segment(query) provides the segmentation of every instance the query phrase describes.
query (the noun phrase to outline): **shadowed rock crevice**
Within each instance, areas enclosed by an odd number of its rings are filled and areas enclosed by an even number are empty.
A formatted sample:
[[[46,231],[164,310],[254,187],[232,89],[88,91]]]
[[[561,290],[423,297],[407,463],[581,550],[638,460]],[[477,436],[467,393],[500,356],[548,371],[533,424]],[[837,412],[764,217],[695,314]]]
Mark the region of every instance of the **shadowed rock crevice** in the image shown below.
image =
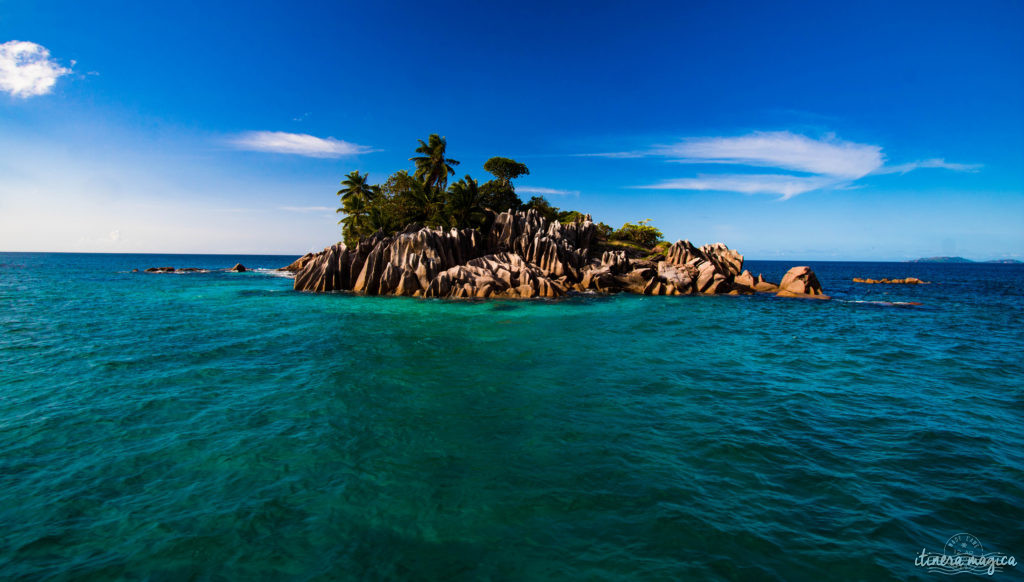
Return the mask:
[[[779,287],[743,270],[743,255],[719,242],[697,248],[688,241],[679,241],[667,248],[664,253],[643,258],[632,258],[624,251],[595,248],[596,228],[588,214],[569,224],[549,221],[533,210],[501,213],[495,217],[485,235],[476,229],[432,229],[413,224],[394,236],[378,232],[352,247],[340,243],[303,257],[283,269],[296,272],[294,289],[300,291],[349,291],[369,295],[397,295],[446,298],[543,298],[558,297],[572,291],[608,293],[627,292],[648,295],[743,294],[766,292],[788,296],[826,298],[810,267],[793,267]]]

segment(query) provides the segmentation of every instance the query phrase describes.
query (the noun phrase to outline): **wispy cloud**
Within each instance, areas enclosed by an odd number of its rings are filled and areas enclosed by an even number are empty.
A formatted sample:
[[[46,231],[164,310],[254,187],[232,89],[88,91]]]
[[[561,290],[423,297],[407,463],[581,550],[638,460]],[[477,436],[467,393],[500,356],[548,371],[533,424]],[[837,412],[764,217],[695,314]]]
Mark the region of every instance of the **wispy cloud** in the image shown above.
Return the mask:
[[[0,45],[0,91],[6,92],[15,97],[25,98],[43,95],[51,92],[58,78],[72,72],[70,68],[61,67],[55,60],[51,59],[49,50],[38,44],[26,41],[10,41]]]
[[[702,175],[695,178],[687,178],[664,181],[656,184],[636,187],[643,189],[710,191],[724,191],[748,194],[779,194],[784,200],[800,194],[834,185],[837,185],[835,179],[824,176],[795,176],[771,174],[748,174]]]
[[[540,187],[531,187],[521,186],[514,189],[519,193],[541,195],[570,196],[579,195],[579,191],[573,190],[564,190]]]
[[[376,151],[369,147],[331,138],[322,138],[311,135],[282,132],[262,131],[252,131],[240,134],[229,139],[229,143],[238,149],[254,151],[299,155],[320,158],[333,158],[368,153]]]
[[[897,173],[904,174],[911,171],[922,168],[937,168],[961,172],[977,172],[984,166],[981,164],[973,164],[953,163],[947,162],[943,159],[939,158],[930,159],[895,165],[890,165],[879,168],[872,173],[877,174],[890,174]]]
[[[824,189],[853,189],[855,181],[870,175],[904,173],[921,168],[940,168],[955,171],[976,171],[981,165],[950,163],[942,159],[932,159],[904,164],[888,166],[881,146],[841,140],[832,134],[817,139],[784,131],[780,132],[757,132],[742,136],[690,138],[676,144],[656,146],[641,152],[624,152],[587,155],[610,158],[661,157],[675,164],[729,165],[768,168],[803,174],[705,174],[642,186],[637,188],[735,192],[747,194],[776,194],[785,199],[807,192]]]
[[[658,147],[653,150],[659,155],[671,158],[684,163],[709,163],[732,164],[778,168],[848,179],[855,179],[865,176],[883,165],[884,159],[881,146],[854,143],[837,139],[833,134],[818,140],[788,132],[757,132],[749,135],[737,137],[718,137],[689,139],[675,145]]]

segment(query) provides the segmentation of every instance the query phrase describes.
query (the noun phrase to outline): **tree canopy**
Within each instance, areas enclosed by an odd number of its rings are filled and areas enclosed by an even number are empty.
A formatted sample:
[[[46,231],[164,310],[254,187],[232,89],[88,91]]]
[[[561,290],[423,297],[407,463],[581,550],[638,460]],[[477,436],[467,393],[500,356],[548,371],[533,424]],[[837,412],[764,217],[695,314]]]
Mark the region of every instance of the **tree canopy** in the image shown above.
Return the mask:
[[[492,157],[486,161],[483,167],[485,171],[489,172],[493,175],[504,185],[509,185],[512,180],[522,175],[529,175],[529,170],[526,165],[509,158],[501,157]]]
[[[488,221],[494,214],[511,210],[533,209],[546,219],[565,223],[583,219],[583,214],[574,210],[560,210],[542,196],[534,196],[525,205],[516,193],[512,180],[530,173],[526,165],[506,157],[492,157],[486,161],[483,168],[495,178],[482,184],[468,175],[449,185],[448,178],[454,175],[458,161],[447,157],[447,140],[437,134],[431,134],[427,140],[420,140],[414,158],[414,171],[400,170],[390,175],[383,184],[370,184],[369,175],[352,170],[341,182],[342,188],[337,192],[342,206],[336,211],[345,215],[340,221],[343,241],[351,245],[379,230],[389,233],[396,232],[413,223],[446,228],[489,227]],[[602,223],[597,224],[600,239],[617,239],[650,246],[661,239],[662,232],[642,221],[638,224],[626,223],[622,229],[615,230]]]

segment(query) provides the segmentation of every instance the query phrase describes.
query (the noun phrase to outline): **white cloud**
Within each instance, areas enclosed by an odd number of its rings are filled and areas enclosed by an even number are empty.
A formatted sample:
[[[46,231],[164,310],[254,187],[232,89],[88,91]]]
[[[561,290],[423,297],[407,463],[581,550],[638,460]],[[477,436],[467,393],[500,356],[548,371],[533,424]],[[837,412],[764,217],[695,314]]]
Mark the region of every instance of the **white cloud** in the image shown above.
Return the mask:
[[[121,240],[121,235],[120,230],[114,230],[109,233],[109,239],[114,242],[117,242]]]
[[[544,195],[578,195],[580,191],[570,190],[563,190],[540,187],[528,187],[522,186],[514,188],[517,193]]]
[[[747,194],[777,194],[787,199],[802,193],[824,189],[855,189],[854,182],[869,175],[903,173],[922,168],[940,168],[956,171],[977,171],[981,165],[950,163],[942,159],[931,159],[886,167],[882,146],[844,141],[831,134],[819,139],[784,131],[779,132],[759,132],[737,137],[688,138],[675,145],[655,147],[640,154],[668,158],[672,162],[684,164],[729,165],[772,168],[802,173],[806,175],[774,174],[714,174],[665,181],[639,188],[735,192]],[[606,154],[589,154],[594,156],[623,158],[637,157],[637,151]]]
[[[834,178],[818,176],[795,176],[770,174],[754,175],[743,175],[730,174],[726,175],[700,175],[695,178],[688,178],[669,180],[656,184],[636,187],[643,189],[710,191],[723,191],[747,194],[778,194],[784,200],[806,192],[816,190],[836,184]]]
[[[922,168],[935,168],[944,169],[961,172],[977,172],[982,166],[982,164],[973,164],[953,163],[947,162],[943,159],[939,158],[924,160],[901,164],[881,167],[872,173],[877,174],[888,174],[897,173],[904,174],[911,171]]]
[[[332,158],[374,152],[372,148],[332,138],[320,138],[312,135],[265,131],[253,131],[240,134],[228,140],[237,149],[275,153],[292,154],[320,158]]]
[[[32,42],[22,41],[10,41],[0,45],[0,91],[4,91],[15,97],[25,98],[47,94],[52,90],[58,78],[71,73],[71,69],[63,67],[50,58],[49,50],[42,46]]]
[[[749,135],[737,137],[694,138],[675,145],[656,148],[658,155],[675,158],[682,163],[713,163],[771,167],[848,179],[857,179],[874,171],[884,164],[881,146],[842,141],[830,135],[818,140],[788,132],[757,132]]]

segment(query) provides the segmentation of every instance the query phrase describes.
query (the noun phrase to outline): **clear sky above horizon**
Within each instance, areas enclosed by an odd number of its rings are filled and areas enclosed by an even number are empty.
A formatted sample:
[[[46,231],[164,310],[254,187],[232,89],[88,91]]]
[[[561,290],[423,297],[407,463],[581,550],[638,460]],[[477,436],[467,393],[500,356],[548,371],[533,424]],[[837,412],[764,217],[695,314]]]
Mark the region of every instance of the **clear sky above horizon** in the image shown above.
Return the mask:
[[[234,2],[178,4],[0,0],[0,251],[243,253],[302,254],[340,240],[337,191],[345,173],[368,170],[374,182],[410,165],[416,142],[434,132],[446,136],[459,173],[486,180],[482,162],[497,154],[525,162],[532,172],[515,183],[522,199],[541,193],[558,207],[582,210],[613,226],[650,217],[670,240],[722,241],[753,259],[896,260],[954,254],[977,260],[1024,257],[1024,3],[1007,1],[810,3],[677,2],[499,3]]]

